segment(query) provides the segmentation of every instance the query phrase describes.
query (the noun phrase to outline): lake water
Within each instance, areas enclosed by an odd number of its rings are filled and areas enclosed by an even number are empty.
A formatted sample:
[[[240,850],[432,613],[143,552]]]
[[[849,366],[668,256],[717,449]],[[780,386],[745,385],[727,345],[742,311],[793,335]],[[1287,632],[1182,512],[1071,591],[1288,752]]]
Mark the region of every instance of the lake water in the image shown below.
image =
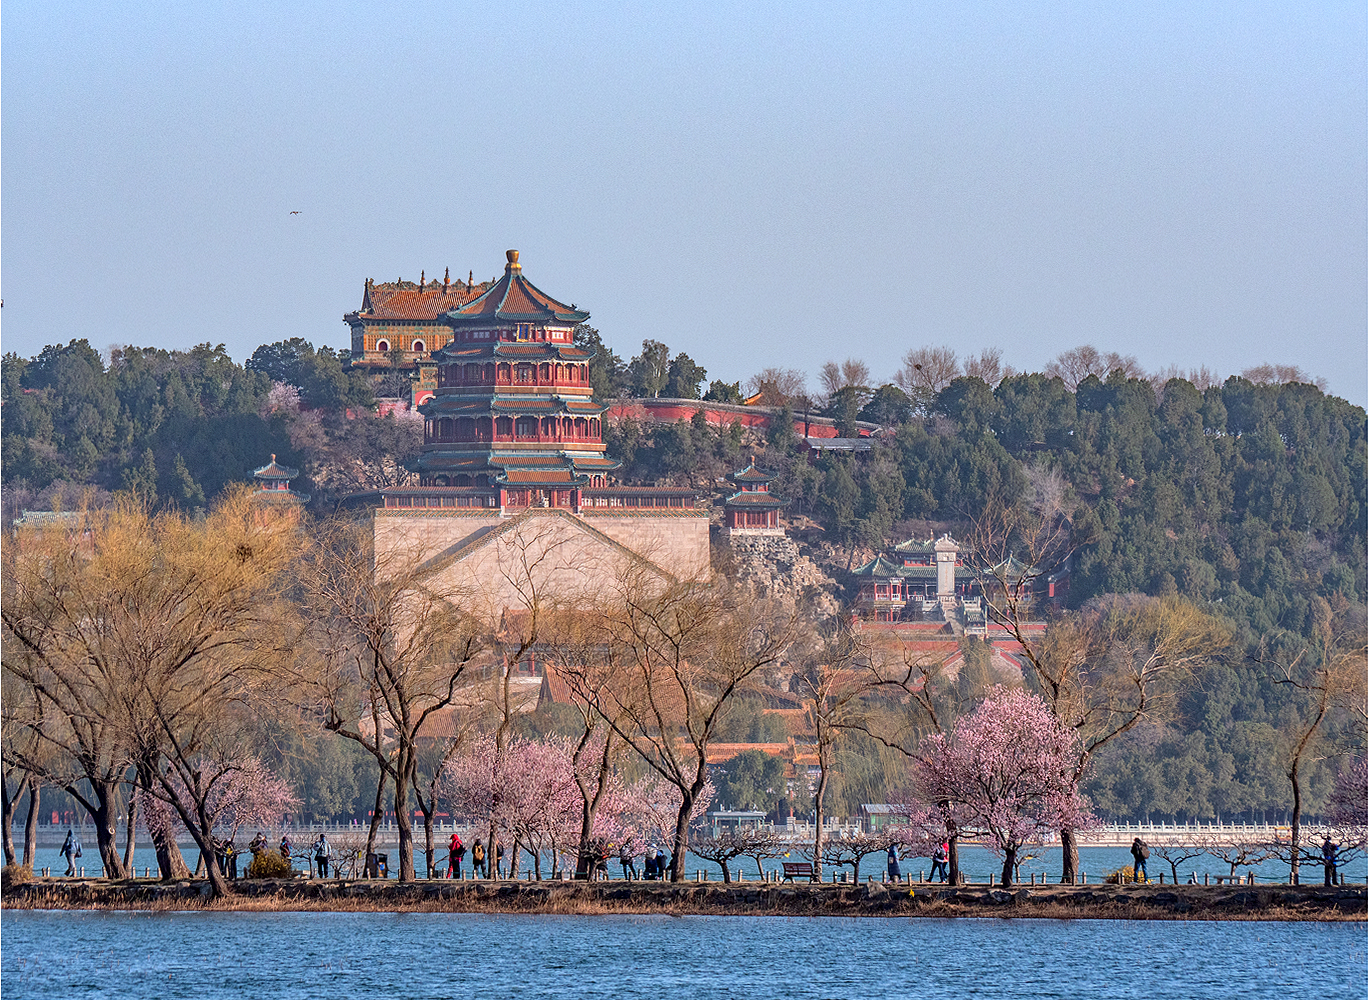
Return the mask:
[[[766,998],[1157,998],[1345,998],[1366,996],[1368,924],[994,919],[548,916],[418,914],[4,911],[0,972],[5,998],[230,998],[443,997],[604,997],[655,1000],[691,996]]]
[[[1133,862],[1127,848],[1080,848],[1080,866],[1091,882]],[[1029,882],[1032,873],[1057,882],[1062,865],[1061,850],[1056,846],[1028,850],[1020,868],[1022,879]],[[990,874],[1000,875],[1002,861],[985,848],[967,846],[960,849],[961,868],[973,882],[987,882]],[[1190,872],[1200,880],[1204,875],[1229,874],[1229,865],[1215,858],[1206,856],[1179,865],[1180,881],[1186,881]],[[1287,881],[1289,869],[1284,862],[1268,861],[1251,868],[1259,882]],[[35,868],[49,867],[56,876],[64,872],[67,864],[55,848],[43,848],[35,852]],[[1358,855],[1340,870],[1346,881],[1363,885],[1368,879],[1368,859]],[[689,854],[686,867],[687,878],[692,879],[695,871],[704,870],[713,881],[721,878],[720,867]],[[884,854],[867,856],[861,863],[860,877],[877,876],[887,869]],[[100,859],[91,841],[87,841],[81,862],[90,876],[100,874]],[[929,859],[914,858],[901,861],[902,874],[917,878],[919,872],[930,873]],[[140,877],[145,866],[151,866],[155,875],[155,856],[150,848],[138,847],[134,860]],[[1149,858],[1148,873],[1155,880],[1162,871],[1169,880],[1172,874],[1168,864],[1156,855]],[[731,866],[734,878],[739,866],[748,880],[756,878],[755,862],[745,857]],[[1322,880],[1320,867],[1303,868],[1302,882]],[[420,850],[415,855],[415,867],[419,878],[427,876],[424,852]],[[443,847],[436,853],[438,872],[445,875],[446,851]],[[188,844],[183,849],[188,864],[193,868],[198,852]],[[616,879],[622,872],[616,858],[609,860],[610,875]],[[391,848],[389,855],[392,875],[397,875],[397,856]],[[780,859],[766,862],[767,871],[780,869]],[[551,874],[550,858],[543,860],[543,875]],[[250,854],[240,861],[240,871],[245,871]],[[524,854],[521,874],[531,863]],[[637,868],[640,873],[643,859],[637,857]],[[801,859],[796,851],[792,859]],[[838,870],[849,872],[849,866]]]

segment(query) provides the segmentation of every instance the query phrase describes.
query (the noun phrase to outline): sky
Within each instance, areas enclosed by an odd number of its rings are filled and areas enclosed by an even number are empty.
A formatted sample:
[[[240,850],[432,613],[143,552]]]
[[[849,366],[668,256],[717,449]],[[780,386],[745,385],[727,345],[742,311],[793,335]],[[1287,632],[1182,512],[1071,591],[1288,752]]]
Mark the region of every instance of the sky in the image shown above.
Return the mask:
[[[207,340],[244,362],[258,345],[296,336],[340,348],[350,343],[342,315],[360,306],[364,281],[501,275],[505,249],[519,248],[525,275],[547,293],[582,307],[618,354],[633,356],[647,337],[687,353],[715,378],[737,382],[770,365],[816,373],[824,361],[862,358],[884,382],[911,347],[949,345],[962,356],[996,345],[1015,369],[1039,370],[1060,352],[1085,343],[1135,356],[1149,370],[1206,366],[1224,375],[1264,362],[1299,365],[1353,403],[1368,404],[1368,8],[1362,3],[990,3],[517,3],[75,3],[10,0],[0,36],[0,319],[2,349],[30,357],[55,341],[185,348]]]

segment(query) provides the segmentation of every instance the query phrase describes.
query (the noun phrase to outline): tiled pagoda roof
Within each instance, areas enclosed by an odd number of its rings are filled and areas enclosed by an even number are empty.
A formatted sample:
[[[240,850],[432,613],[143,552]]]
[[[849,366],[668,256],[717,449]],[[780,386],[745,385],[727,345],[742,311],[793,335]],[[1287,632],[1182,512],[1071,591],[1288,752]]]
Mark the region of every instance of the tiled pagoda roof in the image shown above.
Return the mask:
[[[492,410],[503,412],[513,412],[550,414],[560,409],[560,401],[551,397],[512,397],[498,396],[491,399],[488,404]]]
[[[415,283],[400,280],[392,283],[366,282],[362,307],[350,316],[362,320],[394,320],[431,321],[439,319],[450,310],[457,309],[490,287],[492,282],[469,284],[462,282],[429,282]]]
[[[433,354],[437,360],[463,362],[489,360],[500,358],[516,361],[564,360],[581,362],[591,360],[595,352],[570,344],[558,344],[547,342],[515,342],[497,341],[483,344],[465,344],[449,343]]]
[[[576,456],[570,456],[576,468],[581,469],[605,471],[615,470],[621,467],[621,462],[609,458],[598,456],[586,457]]]
[[[893,578],[901,575],[902,567],[886,559],[881,555],[877,555],[875,559],[852,571],[852,576],[860,577]]]
[[[523,277],[516,250],[508,250],[505,275],[491,288],[476,298],[445,314],[446,321],[453,326],[476,326],[502,322],[550,323],[560,325],[581,323],[589,318],[589,313],[557,301],[538,289]]]
[[[759,471],[752,462],[744,469],[728,474],[726,478],[734,483],[769,483],[777,477]]]
[[[782,508],[788,505],[789,501],[766,492],[750,492],[742,491],[731,495],[724,502],[724,506],[728,508],[774,509]]]
[[[519,485],[541,484],[554,485],[585,485],[583,478],[576,476],[572,470],[564,469],[549,469],[545,470],[507,470],[499,477],[499,481]]]
[[[271,461],[267,464],[254,470],[253,475],[257,478],[271,480],[287,480],[299,477],[299,470],[279,465],[276,460],[276,454],[271,454]]]
[[[893,547],[893,551],[900,553],[909,553],[932,554],[935,550],[934,541],[930,540],[922,541],[914,539],[909,539]]]

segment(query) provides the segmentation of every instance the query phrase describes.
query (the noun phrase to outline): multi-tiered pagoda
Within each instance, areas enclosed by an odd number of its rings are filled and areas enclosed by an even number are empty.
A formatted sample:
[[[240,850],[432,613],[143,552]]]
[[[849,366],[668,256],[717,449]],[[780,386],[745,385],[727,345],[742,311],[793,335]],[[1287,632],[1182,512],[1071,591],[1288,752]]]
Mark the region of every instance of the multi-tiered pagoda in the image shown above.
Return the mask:
[[[469,506],[580,508],[583,488],[605,486],[605,474],[620,465],[604,455],[602,416],[607,407],[594,401],[588,366],[594,353],[574,344],[573,332],[590,314],[546,295],[523,276],[518,251],[510,249],[504,276],[483,294],[443,316],[453,332],[452,341],[431,356],[438,366],[436,394],[419,408],[425,418],[425,443],[416,467],[423,487],[459,487],[487,501]]]

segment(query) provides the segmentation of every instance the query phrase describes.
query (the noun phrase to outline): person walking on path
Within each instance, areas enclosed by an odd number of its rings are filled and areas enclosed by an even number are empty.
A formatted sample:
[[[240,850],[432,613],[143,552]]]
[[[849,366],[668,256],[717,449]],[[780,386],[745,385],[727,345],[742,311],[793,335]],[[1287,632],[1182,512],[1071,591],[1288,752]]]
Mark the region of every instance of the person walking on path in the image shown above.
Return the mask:
[[[937,847],[932,859],[932,866],[930,876],[930,881],[935,882],[938,870],[943,883],[948,880],[948,842],[943,842]]]
[[[448,873],[448,878],[461,879],[461,865],[465,852],[465,846],[458,833],[454,831],[449,842]]]
[[[1338,850],[1339,845],[1332,842],[1327,832],[1322,845],[1322,855],[1324,870],[1324,885],[1328,887],[1336,884],[1337,877],[1336,873]]]
[[[279,849],[282,858],[288,862],[292,861],[292,853],[291,855],[292,846],[287,835],[282,834]]]
[[[478,878],[486,878],[485,853],[485,849],[480,839],[477,838],[474,842],[471,853],[472,859],[472,876]]]
[[[1138,882],[1143,881],[1147,883],[1148,879],[1146,863],[1150,853],[1149,847],[1137,835],[1134,839],[1130,849],[1134,861],[1133,868],[1133,879]]]
[[[635,880],[637,877],[637,872],[634,861],[634,854],[629,841],[624,841],[619,850],[619,860],[622,868],[623,878]]]
[[[75,874],[76,868],[75,860],[81,857],[82,851],[82,846],[78,837],[70,827],[59,853],[67,859],[66,876],[71,876]]]
[[[320,832],[319,836],[313,846],[314,857],[320,878],[329,878],[329,866],[332,850],[325,833]]]
[[[494,868],[497,878],[504,879],[504,846],[500,840],[496,840],[494,851]]]
[[[900,883],[901,877],[897,847],[896,843],[890,843],[887,850],[887,869],[889,880],[895,884]]]

